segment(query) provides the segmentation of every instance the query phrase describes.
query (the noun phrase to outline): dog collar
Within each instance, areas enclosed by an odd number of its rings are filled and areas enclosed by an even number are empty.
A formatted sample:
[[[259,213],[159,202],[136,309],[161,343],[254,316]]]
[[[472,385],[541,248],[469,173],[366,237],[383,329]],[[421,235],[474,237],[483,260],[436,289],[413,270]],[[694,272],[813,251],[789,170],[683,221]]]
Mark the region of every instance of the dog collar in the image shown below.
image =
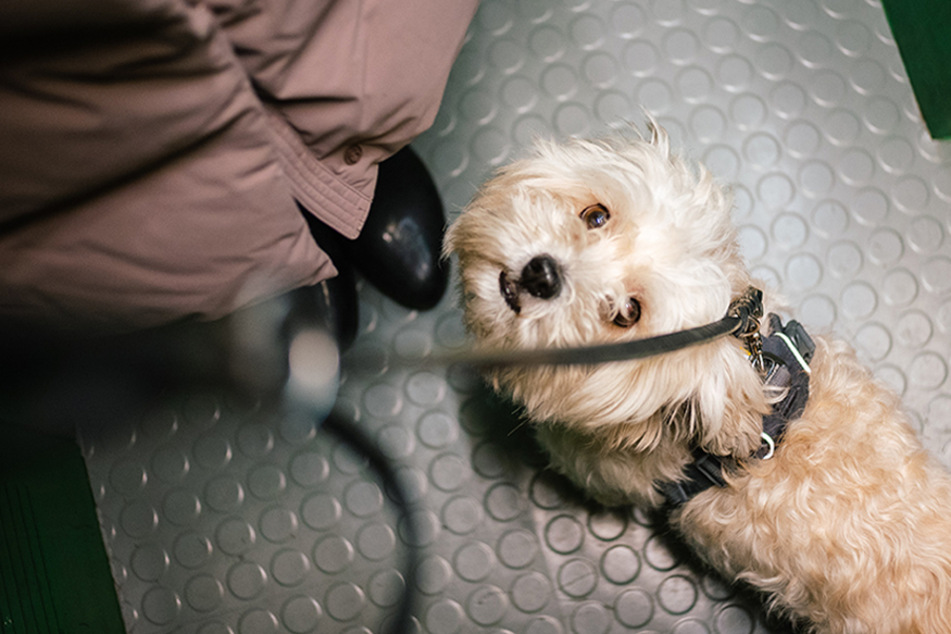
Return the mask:
[[[802,414],[808,401],[809,389],[810,361],[815,351],[815,344],[800,324],[793,320],[784,326],[778,316],[770,314],[768,318],[770,335],[762,339],[756,332],[748,336],[747,345],[751,361],[761,374],[765,385],[783,393],[783,399],[772,406],[771,412],[763,417],[762,445],[750,459],[767,460],[773,456],[776,446],[782,439],[788,423]],[[669,507],[678,508],[698,494],[714,486],[725,487],[724,470],[736,470],[737,462],[734,458],[714,455],[697,448],[693,453],[693,461],[684,469],[684,478],[680,481],[659,483],[655,486],[666,498]]]

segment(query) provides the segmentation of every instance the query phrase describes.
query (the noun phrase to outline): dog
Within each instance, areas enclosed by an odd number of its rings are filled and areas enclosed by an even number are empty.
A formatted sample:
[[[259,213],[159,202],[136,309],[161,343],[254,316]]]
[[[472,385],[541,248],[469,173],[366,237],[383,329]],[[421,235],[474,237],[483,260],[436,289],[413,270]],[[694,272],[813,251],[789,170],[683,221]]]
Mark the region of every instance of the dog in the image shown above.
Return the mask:
[[[796,350],[792,370],[808,379],[808,399],[792,412],[777,440],[764,432],[764,423],[792,388],[768,382],[755,341],[782,335],[780,319],[771,317],[768,332],[722,337],[650,358],[589,365],[503,365],[485,368],[486,381],[520,406],[555,468],[603,506],[634,505],[666,511],[671,526],[699,556],[726,578],[745,582],[765,593],[768,608],[781,611],[814,633],[951,633],[951,476],[921,446],[895,394],[873,378],[844,341],[813,333],[814,356],[807,363]],[[457,257],[464,323],[480,349],[513,351],[627,342],[716,322],[750,287],[759,288],[742,258],[731,218],[732,196],[707,170],[672,151],[667,133],[648,114],[647,135],[635,129],[598,140],[539,141],[529,156],[504,167],[485,184],[446,231],[444,255]],[[719,465],[714,484],[672,502],[668,492],[685,488],[700,455]],[[768,312],[781,312],[782,302],[770,291],[762,300]]]

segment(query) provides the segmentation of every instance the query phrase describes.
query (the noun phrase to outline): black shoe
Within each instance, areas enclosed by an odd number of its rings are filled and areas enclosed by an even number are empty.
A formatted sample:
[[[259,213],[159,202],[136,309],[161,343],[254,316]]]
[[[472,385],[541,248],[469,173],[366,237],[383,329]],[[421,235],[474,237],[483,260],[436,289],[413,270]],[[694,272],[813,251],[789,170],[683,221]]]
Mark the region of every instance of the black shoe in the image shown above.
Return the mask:
[[[380,163],[375,193],[364,228],[356,240],[343,242],[348,259],[362,275],[382,292],[397,302],[412,309],[425,310],[434,307],[444,295],[448,282],[448,268],[440,256],[445,222],[443,206],[435,185],[425,166],[413,150],[407,147]]]
[[[345,351],[351,346],[356,336],[359,318],[355,276],[344,243],[349,242],[306,210],[298,205],[316,242],[328,255],[338,271],[338,276],[321,282],[314,286],[301,288],[295,291],[295,303],[302,307],[308,307],[336,340],[341,353]]]
[[[295,309],[302,315],[310,316],[334,338],[341,353],[349,349],[356,337],[358,324],[358,302],[356,290],[354,272],[347,262],[338,259],[333,261],[338,271],[338,276],[323,281],[313,286],[299,288],[292,292]]]

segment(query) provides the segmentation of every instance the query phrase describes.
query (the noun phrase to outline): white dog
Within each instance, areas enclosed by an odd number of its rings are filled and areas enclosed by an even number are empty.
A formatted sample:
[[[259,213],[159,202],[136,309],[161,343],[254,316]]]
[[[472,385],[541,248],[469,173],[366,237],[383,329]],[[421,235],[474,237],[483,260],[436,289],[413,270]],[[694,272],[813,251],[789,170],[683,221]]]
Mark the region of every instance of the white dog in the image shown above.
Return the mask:
[[[782,354],[766,354],[768,369],[759,365],[759,337],[725,337],[652,358],[595,365],[496,367],[486,371],[491,383],[521,405],[556,468],[604,505],[670,506],[670,522],[697,552],[728,578],[741,579],[770,594],[771,603],[820,633],[951,633],[951,477],[923,450],[892,392],[877,382],[843,342],[816,336],[814,358],[808,363],[808,340],[787,332],[765,340]],[[733,301],[755,285],[739,253],[731,216],[731,198],[702,167],[693,167],[670,151],[666,133],[650,120],[650,139],[624,137],[539,144],[530,158],[509,165],[485,185],[447,233],[446,252],[458,255],[466,324],[482,348],[514,350],[622,342],[691,328],[721,319]],[[778,432],[763,428],[783,407],[788,410]],[[792,392],[802,397],[807,382],[808,402],[788,404]],[[704,486],[694,486],[698,471],[708,473]],[[774,381],[777,367],[786,381]],[[771,329],[783,328],[775,317]]]

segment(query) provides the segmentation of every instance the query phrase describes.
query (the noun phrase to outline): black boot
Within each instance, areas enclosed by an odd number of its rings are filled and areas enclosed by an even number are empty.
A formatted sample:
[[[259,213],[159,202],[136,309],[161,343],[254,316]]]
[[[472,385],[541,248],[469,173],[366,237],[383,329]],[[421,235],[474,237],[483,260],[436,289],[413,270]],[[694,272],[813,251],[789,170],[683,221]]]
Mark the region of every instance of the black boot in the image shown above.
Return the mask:
[[[390,298],[407,307],[420,310],[431,309],[441,300],[448,283],[448,269],[441,257],[441,247],[445,223],[442,203],[433,181],[425,166],[412,149],[406,147],[380,164],[375,193],[364,228],[355,241],[342,240],[347,258],[365,278]]]
[[[323,281],[313,286],[296,289],[293,293],[295,305],[299,310],[316,317],[318,322],[335,340],[341,352],[345,352],[352,344],[356,338],[358,322],[358,302],[353,269],[344,261],[334,260],[338,273],[336,277]]]
[[[346,351],[355,340],[358,324],[358,302],[356,288],[355,275],[343,243],[347,242],[340,235],[317,219],[311,213],[300,207],[310,230],[319,246],[325,251],[338,271],[338,276],[321,282],[314,286],[302,288],[295,291],[295,303],[301,306],[310,306],[329,332],[334,336],[341,352]]]

